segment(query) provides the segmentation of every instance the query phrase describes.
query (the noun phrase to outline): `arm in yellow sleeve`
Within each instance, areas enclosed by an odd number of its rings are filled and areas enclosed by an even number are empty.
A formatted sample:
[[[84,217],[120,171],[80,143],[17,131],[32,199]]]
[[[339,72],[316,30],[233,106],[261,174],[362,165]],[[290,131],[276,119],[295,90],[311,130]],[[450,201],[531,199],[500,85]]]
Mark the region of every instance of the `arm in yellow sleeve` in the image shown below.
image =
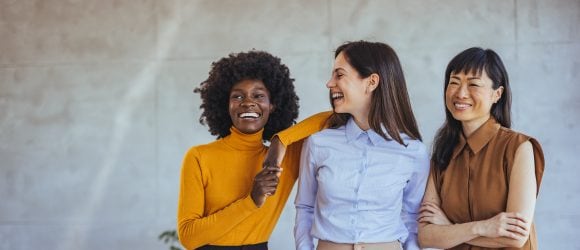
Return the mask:
[[[325,128],[328,118],[332,115],[333,111],[327,111],[325,112],[321,112],[311,116],[296,124],[276,134],[276,135],[280,140],[285,147],[293,143],[301,140]]]
[[[181,243],[186,249],[194,249],[211,243],[217,240],[228,232],[258,209],[249,195],[234,202],[215,213],[204,216],[205,196],[203,178],[203,171],[199,163],[199,153],[195,148],[191,148],[186,155],[182,165],[178,206],[178,236]]]
[[[329,117],[334,113],[331,110],[313,115],[298,123],[274,135],[271,141],[270,147],[263,162],[263,166],[273,166],[271,165],[281,166],[283,160],[286,153],[286,147],[298,141],[300,141],[317,132],[325,128]],[[296,147],[297,154],[293,154],[300,158],[301,144],[299,145],[293,145],[290,147]],[[289,164],[290,166],[294,166],[296,164]]]
[[[264,161],[264,165],[270,165],[275,164],[279,166],[283,164],[284,168],[293,175],[293,179],[297,178],[298,174],[300,157],[303,140],[309,136],[325,128],[329,117],[333,114],[332,110],[331,111],[323,112],[313,115],[285,130],[280,132],[274,136],[266,157]],[[286,146],[289,149],[286,151]]]

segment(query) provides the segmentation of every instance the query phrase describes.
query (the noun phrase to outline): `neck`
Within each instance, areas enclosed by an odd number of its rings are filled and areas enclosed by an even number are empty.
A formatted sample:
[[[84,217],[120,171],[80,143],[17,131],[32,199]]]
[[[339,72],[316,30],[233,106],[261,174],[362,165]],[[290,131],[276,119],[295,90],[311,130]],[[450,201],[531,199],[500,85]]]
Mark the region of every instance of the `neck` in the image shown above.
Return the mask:
[[[357,114],[350,114],[352,115],[354,120],[358,127],[365,131],[369,130],[370,128],[370,126],[368,120],[368,116],[369,112],[368,110],[365,112],[360,112]]]
[[[463,133],[466,138],[468,137],[479,128],[488,120],[489,120],[491,116],[489,113],[487,116],[473,120],[469,121],[462,121],[462,127]]]

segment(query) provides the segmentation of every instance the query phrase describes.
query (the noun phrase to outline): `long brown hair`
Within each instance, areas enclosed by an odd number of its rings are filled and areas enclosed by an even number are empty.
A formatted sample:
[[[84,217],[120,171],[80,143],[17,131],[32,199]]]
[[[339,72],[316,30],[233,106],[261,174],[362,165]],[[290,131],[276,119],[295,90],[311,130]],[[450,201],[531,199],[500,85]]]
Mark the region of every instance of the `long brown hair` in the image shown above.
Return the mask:
[[[371,107],[369,113],[369,124],[371,129],[387,140],[394,140],[403,145],[405,144],[399,133],[404,133],[412,139],[422,140],[411,106],[406,86],[406,82],[404,76],[399,60],[394,50],[386,44],[377,42],[357,41],[346,43],[338,47],[335,52],[335,59],[341,52],[351,66],[358,72],[361,77],[365,78],[373,74],[379,74],[379,83],[377,89],[374,90],[371,96]],[[345,114],[334,113],[329,120],[329,128],[336,128],[345,125],[351,115]],[[383,129],[386,129],[386,135]]]

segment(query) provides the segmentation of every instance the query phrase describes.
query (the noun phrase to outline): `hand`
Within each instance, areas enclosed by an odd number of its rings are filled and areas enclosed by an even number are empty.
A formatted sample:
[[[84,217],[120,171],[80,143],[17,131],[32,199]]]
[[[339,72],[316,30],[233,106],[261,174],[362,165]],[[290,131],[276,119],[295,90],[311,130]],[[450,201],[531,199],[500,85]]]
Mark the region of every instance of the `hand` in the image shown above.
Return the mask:
[[[489,219],[481,221],[477,224],[477,231],[479,235],[486,237],[494,238],[501,237],[506,237],[518,240],[524,240],[528,237],[530,228],[529,229],[529,224],[525,218],[521,214],[514,212],[503,212]]]
[[[267,197],[275,194],[282,168],[274,167],[266,167],[259,172],[254,179],[253,187],[251,193],[251,197],[257,207],[260,207],[264,204]]]
[[[446,216],[444,212],[442,210],[437,204],[430,202],[423,202],[420,209],[420,214],[418,218],[418,222],[422,222],[431,224],[440,225],[450,225],[452,224]]]
[[[279,167],[284,157],[286,148],[285,147],[281,142],[278,137],[279,136],[274,136],[271,140],[271,142],[265,158],[263,162],[263,167],[275,166]]]

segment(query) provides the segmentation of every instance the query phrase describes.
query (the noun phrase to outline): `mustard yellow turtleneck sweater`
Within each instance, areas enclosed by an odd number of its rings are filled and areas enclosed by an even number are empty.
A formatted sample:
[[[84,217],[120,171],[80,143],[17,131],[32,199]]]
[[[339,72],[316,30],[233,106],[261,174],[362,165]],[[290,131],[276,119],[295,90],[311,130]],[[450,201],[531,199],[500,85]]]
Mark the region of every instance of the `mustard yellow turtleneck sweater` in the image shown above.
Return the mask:
[[[285,157],[282,163],[283,172],[275,195],[269,197],[261,208],[256,207],[250,195],[255,175],[262,169],[262,163],[267,151],[262,142],[262,130],[254,134],[243,134],[234,127],[230,128],[231,134],[223,138],[208,144],[196,146],[189,149],[184,158],[182,166],[178,207],[178,234],[180,242],[188,249],[193,249],[206,245],[234,246],[260,243],[268,240],[279,218],[298,175],[301,148],[303,139],[323,128],[326,121],[332,112],[323,112],[310,117],[303,121],[279,133],[278,136],[283,144],[288,146]]]

